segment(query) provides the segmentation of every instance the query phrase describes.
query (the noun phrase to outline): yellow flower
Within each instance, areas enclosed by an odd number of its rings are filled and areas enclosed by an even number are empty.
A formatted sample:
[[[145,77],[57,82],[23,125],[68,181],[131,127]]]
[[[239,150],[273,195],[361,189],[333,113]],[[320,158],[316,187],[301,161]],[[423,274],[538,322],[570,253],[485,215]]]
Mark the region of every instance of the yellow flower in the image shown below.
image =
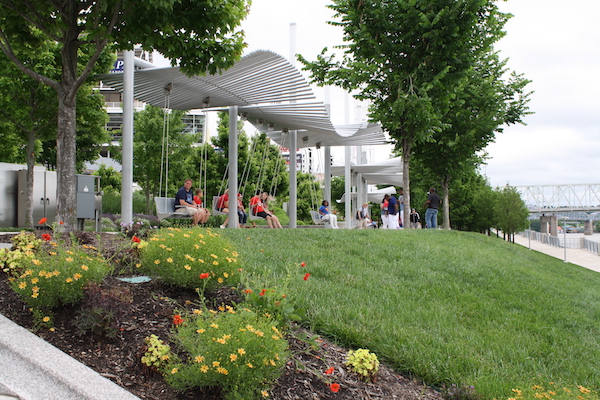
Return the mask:
[[[221,306],[218,307],[219,311],[223,311],[221,312],[225,311],[225,307]]]
[[[195,332],[202,334],[200,333],[203,333],[205,332],[205,329],[201,329],[203,328],[199,329]]]
[[[226,272],[224,272],[223,275],[226,279],[227,278],[229,277],[229,274]]]
[[[68,250],[65,252],[71,255],[75,254],[71,251],[69,250]]]
[[[190,236],[189,234],[184,234],[183,236],[187,238],[191,237]]]
[[[217,329],[219,328],[218,324],[214,323],[211,323],[210,327],[215,328],[213,329]]]
[[[70,262],[74,261],[73,260],[73,258],[69,257],[65,258],[65,261]]]
[[[52,276],[56,276],[60,275],[60,271],[56,270],[55,269],[52,273]]]
[[[158,265],[159,263],[160,265],[160,261],[161,260],[157,259],[153,262]]]
[[[232,362],[236,360],[238,356],[236,356],[238,355],[234,353],[229,355],[230,359]]]
[[[216,266],[219,265],[218,261],[213,261],[213,263],[212,264]],[[218,278],[221,279],[222,281],[222,278]]]
[[[208,366],[204,365],[203,364],[200,368],[200,371],[204,373],[208,372],[209,368]]]
[[[199,355],[199,357],[198,355],[195,359],[195,361],[199,363],[203,362],[205,358],[204,357]]]
[[[200,259],[198,259],[198,262],[203,263],[204,263],[204,260]]]
[[[57,255],[57,253],[55,252],[49,252],[49,254],[53,256]]]
[[[257,336],[262,337],[264,336],[264,333],[262,331],[258,330],[254,331],[254,332]]]
[[[216,361],[213,361],[212,366],[214,367],[218,367],[220,366],[220,362]]]
[[[211,254],[210,256],[216,259],[218,258],[218,256],[214,254]]]
[[[532,389],[535,390],[540,390],[544,389],[542,387],[538,385],[536,385],[532,386]]]
[[[190,266],[186,264],[184,267],[185,269],[189,271],[190,269],[191,271],[191,267]]]
[[[85,271],[89,270],[89,267],[87,265],[83,265],[82,264],[81,269]]]
[[[142,264],[140,263],[136,263],[135,266],[136,268],[140,268]]]
[[[198,237],[203,238],[204,238],[204,235],[200,234],[198,234]]]
[[[280,339],[279,336],[275,335],[272,335],[272,338],[275,340],[279,340]]]
[[[172,263],[173,261],[174,260],[170,257],[166,259],[167,262]]]
[[[226,340],[222,338],[218,338],[220,339],[216,339],[217,342],[221,344],[226,344]]]
[[[267,397],[269,397],[269,395],[267,391],[266,390],[262,390],[261,393],[262,396],[266,398]]]
[[[80,280],[78,279],[82,278],[82,275],[78,273],[75,273],[73,276],[73,278],[76,280]]]
[[[165,249],[166,247],[166,245],[162,244],[159,246],[161,249]]]
[[[25,282],[21,282],[21,284],[20,282],[18,286],[19,288],[20,289],[25,289],[27,287],[27,283]]]
[[[219,277],[218,279],[218,283],[223,283],[223,279]],[[214,263],[218,263],[217,264],[219,263],[215,261]],[[222,309],[221,311],[223,311]]]
[[[586,393],[590,393],[590,390],[580,385],[579,384],[578,388],[580,392],[585,394]]]
[[[236,351],[241,355],[242,355],[246,354],[245,350],[242,348],[240,348]]]
[[[250,363],[245,364],[250,368],[253,368],[253,365]]]
[[[173,368],[171,371],[171,374],[175,374],[179,371],[178,370],[177,368]]]
[[[41,320],[46,323],[50,321],[50,317],[48,316],[46,316]]]
[[[42,262],[36,259],[33,259],[32,262],[34,265],[39,266],[43,263]]]
[[[224,375],[228,375],[228,370],[222,367],[217,367],[217,372]]]
[[[195,314],[202,314],[202,310],[200,309],[194,309],[193,312]]]
[[[195,249],[199,249],[201,247],[197,244],[194,244]]]
[[[36,292],[34,293],[33,293],[31,297],[33,298],[37,298],[39,295],[40,294]]]
[[[65,279],[66,283],[70,283],[73,282],[73,278],[69,277]]]

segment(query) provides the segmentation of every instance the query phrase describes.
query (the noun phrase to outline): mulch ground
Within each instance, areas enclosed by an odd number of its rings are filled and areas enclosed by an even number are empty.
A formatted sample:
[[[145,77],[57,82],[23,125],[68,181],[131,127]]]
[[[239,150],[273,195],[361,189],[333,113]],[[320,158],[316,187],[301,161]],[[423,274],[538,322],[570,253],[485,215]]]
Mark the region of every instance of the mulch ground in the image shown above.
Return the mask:
[[[131,294],[133,301],[121,317],[122,325],[115,339],[96,336],[78,336],[72,319],[81,306],[63,307],[55,310],[54,330],[42,328],[33,333],[142,399],[170,400],[183,399],[223,399],[222,394],[218,388],[200,388],[179,393],[167,385],[159,374],[150,372],[140,361],[143,351],[145,338],[153,334],[164,340],[169,338],[175,308],[183,309],[199,299],[194,291],[174,288],[156,281],[133,284],[108,276],[101,285],[102,289],[118,288]],[[304,328],[296,325],[287,336],[292,357],[286,364],[285,370],[270,392],[270,399],[408,399],[440,399],[440,393],[418,381],[401,375],[382,365],[373,382],[365,382],[344,366],[348,351]],[[6,273],[0,272],[0,313],[26,329],[33,330],[33,318],[26,305],[8,286]],[[123,240],[121,235],[104,234],[88,236],[89,243],[111,255],[120,248]],[[230,304],[241,301],[236,292],[224,288],[207,295],[208,301],[215,305]],[[328,382],[338,383],[341,387],[337,393],[331,392]],[[11,234],[0,235],[0,242],[10,243]],[[334,374],[324,375],[325,370],[334,366]],[[117,257],[124,260],[128,257]]]

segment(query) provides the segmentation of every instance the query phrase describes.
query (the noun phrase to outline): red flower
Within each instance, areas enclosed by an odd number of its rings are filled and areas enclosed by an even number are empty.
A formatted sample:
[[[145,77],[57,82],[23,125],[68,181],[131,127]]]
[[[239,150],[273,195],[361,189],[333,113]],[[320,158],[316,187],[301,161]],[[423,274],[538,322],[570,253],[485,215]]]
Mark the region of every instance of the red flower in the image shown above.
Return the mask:
[[[44,217],[40,219],[38,223],[41,225],[46,223],[47,222],[47,218],[45,217]]]
[[[253,292],[252,289],[247,289],[243,291],[247,294],[249,294]]]
[[[210,277],[210,273],[201,273],[199,277],[201,279],[206,279]]]
[[[174,315],[173,318],[173,324],[177,325],[181,325],[184,321],[184,319],[182,319],[180,315]]]
[[[141,241],[137,236],[133,236],[132,239],[132,241],[136,243],[140,243]]]
[[[46,241],[50,241],[51,239],[51,235],[47,233],[45,233],[41,235],[44,240]]]
[[[310,273],[306,273],[303,279],[305,280],[303,281],[307,281],[310,276]]]
[[[325,374],[332,374],[334,371],[334,367],[331,367],[325,371]]]
[[[305,267],[306,265],[305,261],[304,263],[303,261],[301,264],[301,267]]]
[[[262,289],[260,293],[259,292],[259,296],[264,296],[265,292],[266,294],[266,289]]]
[[[59,222],[60,225],[64,225],[64,222],[62,221]]]
[[[335,393],[337,393],[339,391],[340,387],[341,386],[337,383],[333,383],[329,385],[331,391]]]

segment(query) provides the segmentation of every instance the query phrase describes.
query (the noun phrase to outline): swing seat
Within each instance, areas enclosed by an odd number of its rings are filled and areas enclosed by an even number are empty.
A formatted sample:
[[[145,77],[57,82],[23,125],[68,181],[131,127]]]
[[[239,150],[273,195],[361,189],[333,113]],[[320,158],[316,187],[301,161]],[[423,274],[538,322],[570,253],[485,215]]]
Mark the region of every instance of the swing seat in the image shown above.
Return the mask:
[[[218,207],[218,203],[220,198],[220,196],[213,196],[212,205],[212,214],[215,215],[226,215],[226,213],[219,211]]]
[[[323,224],[326,228],[330,225],[328,220],[325,220],[321,218],[319,212],[314,210],[311,210],[310,213],[314,224],[319,225]]]
[[[250,213],[248,213],[248,219],[252,221],[260,219],[265,219],[259,216],[255,215],[253,210],[250,210]]]
[[[180,210],[175,211],[175,197],[154,197],[155,201],[157,217],[161,220],[167,218],[190,218],[190,217],[185,210],[179,211]]]

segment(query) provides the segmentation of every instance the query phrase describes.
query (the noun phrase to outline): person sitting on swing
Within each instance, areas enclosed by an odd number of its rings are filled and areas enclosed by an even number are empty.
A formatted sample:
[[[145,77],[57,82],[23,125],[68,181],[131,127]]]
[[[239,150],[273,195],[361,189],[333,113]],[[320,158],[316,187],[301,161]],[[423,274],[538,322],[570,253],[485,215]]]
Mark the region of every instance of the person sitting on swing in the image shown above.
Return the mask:
[[[333,229],[339,229],[337,222],[337,216],[329,211],[329,203],[327,200],[323,200],[322,205],[319,209],[320,218],[325,221],[328,221]]]
[[[262,192],[259,196],[257,191],[257,195],[252,198],[250,204],[252,211],[253,215],[260,217],[265,219],[271,229],[282,229],[282,226],[278,218],[272,212],[268,210],[268,192]]]
[[[243,197],[241,193],[238,193],[237,208],[238,217],[241,229],[242,228],[246,228],[246,226],[248,215],[243,204]]]
[[[226,227],[228,223],[229,214],[228,216],[229,208],[229,198],[228,193],[229,189],[226,189],[224,193],[219,199],[217,205],[218,211],[223,212],[226,216],[224,223],[219,227],[222,229],[226,228]]]
[[[199,208],[202,213],[202,216],[199,221],[199,224],[205,224],[210,216],[210,211],[202,206],[203,204],[203,193],[202,189],[198,188],[195,191],[195,195],[193,198],[194,204],[195,204],[197,208]]]
[[[187,215],[191,216],[192,220],[192,227],[198,226],[199,221],[204,217],[204,213],[194,202],[193,198],[193,194],[191,190],[193,180],[189,178],[184,181],[184,185],[178,191],[175,197],[175,210],[185,208]]]

